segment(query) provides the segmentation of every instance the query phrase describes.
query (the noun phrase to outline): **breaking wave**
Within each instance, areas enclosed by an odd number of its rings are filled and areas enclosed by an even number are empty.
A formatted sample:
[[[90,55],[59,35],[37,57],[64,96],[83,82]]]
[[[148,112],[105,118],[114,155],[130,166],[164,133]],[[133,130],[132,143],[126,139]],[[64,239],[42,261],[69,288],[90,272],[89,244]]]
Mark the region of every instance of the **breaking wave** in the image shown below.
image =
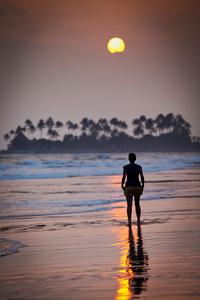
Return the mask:
[[[34,179],[46,179],[61,178],[87,176],[98,176],[117,175],[121,174],[123,165],[127,164],[127,154],[118,154],[71,154],[33,155],[29,154],[24,156],[20,155],[7,155],[5,159],[1,157],[0,164],[0,180]],[[181,169],[189,167],[200,167],[200,155],[196,153],[168,153],[140,153],[137,162],[138,164],[142,165],[144,173]]]

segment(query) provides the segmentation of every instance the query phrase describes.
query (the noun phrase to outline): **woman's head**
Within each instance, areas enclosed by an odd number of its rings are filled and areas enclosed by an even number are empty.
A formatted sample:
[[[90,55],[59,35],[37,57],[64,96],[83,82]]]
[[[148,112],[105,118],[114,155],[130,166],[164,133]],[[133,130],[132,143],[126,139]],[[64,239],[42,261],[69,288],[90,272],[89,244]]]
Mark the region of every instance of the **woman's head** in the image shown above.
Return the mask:
[[[129,156],[128,157],[130,162],[133,163],[135,162],[136,158],[136,154],[134,153],[129,153]]]

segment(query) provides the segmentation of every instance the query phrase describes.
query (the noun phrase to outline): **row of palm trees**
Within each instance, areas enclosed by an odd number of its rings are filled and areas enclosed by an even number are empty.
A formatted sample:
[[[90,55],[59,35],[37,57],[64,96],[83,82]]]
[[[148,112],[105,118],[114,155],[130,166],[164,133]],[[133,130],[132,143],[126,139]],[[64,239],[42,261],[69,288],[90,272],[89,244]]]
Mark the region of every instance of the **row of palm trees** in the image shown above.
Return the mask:
[[[155,119],[149,118],[145,118],[147,117],[143,115],[138,119],[134,119],[132,123],[135,127],[132,133],[136,136],[142,136],[146,133],[148,133],[152,135],[158,135],[171,132],[182,134],[189,136],[191,135],[191,125],[187,122],[184,119],[181,115],[175,115],[171,113],[170,113],[165,116],[163,114],[159,114]]]
[[[70,121],[65,122],[65,124],[60,121],[54,121],[52,117],[49,117],[46,121],[41,118],[35,127],[33,123],[29,118],[24,122],[24,126],[19,126],[14,130],[10,130],[10,132],[4,135],[4,139],[8,141],[10,140],[21,132],[27,132],[30,139],[32,138],[37,129],[40,133],[40,138],[43,138],[43,131],[46,130],[47,136],[51,139],[57,139],[59,136],[62,140],[62,128],[65,126],[68,130],[68,135],[72,135],[77,134],[77,130],[80,130],[83,135],[92,136],[98,139],[99,137],[103,135],[106,137],[113,137],[118,136],[122,131],[125,135],[125,131],[128,127],[127,123],[116,118],[112,118],[109,122],[106,118],[100,118],[97,123],[93,119],[83,118],[80,122],[80,124],[74,123]],[[143,114],[140,118],[132,120],[132,125],[134,126],[133,133],[134,137],[141,137],[145,135],[145,134],[158,135],[171,132],[182,133],[190,137],[191,131],[191,125],[187,122],[184,119],[181,115],[175,115],[171,113],[164,116],[163,114],[159,114],[155,119],[147,118]]]

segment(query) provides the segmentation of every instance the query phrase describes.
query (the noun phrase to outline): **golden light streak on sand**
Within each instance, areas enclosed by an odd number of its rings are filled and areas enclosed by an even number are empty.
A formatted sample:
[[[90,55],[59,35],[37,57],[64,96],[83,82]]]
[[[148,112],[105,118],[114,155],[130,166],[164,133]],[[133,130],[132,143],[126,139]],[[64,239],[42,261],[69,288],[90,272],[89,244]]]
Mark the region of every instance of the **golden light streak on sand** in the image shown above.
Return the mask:
[[[117,280],[119,284],[119,289],[118,287],[117,294],[115,300],[129,300],[132,294],[129,288],[129,284],[130,274],[131,272],[131,278],[134,275],[131,269],[130,269],[126,267],[130,266],[128,258],[127,260],[129,249],[129,245],[127,239],[127,235],[128,235],[127,231],[127,227],[119,231],[119,238],[123,247],[121,252],[121,256],[120,260],[119,265],[121,268],[119,271],[120,276]]]

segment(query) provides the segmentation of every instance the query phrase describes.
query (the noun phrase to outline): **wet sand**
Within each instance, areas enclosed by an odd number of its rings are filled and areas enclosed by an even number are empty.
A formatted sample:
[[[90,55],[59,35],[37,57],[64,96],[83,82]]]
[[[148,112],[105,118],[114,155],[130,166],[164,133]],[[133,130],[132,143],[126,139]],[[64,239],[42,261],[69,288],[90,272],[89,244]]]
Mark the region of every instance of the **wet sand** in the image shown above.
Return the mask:
[[[127,226],[125,202],[114,204],[112,206],[123,207],[105,211],[92,213],[85,213],[57,216],[36,217],[1,220],[0,231],[0,237],[21,242],[28,247],[18,248],[19,253],[0,257],[1,266],[0,275],[0,299],[66,299],[70,300],[77,299],[114,299],[118,300],[135,299],[168,299],[172,300],[199,299],[200,295],[200,290],[199,286],[200,276],[199,234],[200,230],[199,217],[200,208],[199,201],[200,190],[199,183],[200,169],[188,169],[187,173],[180,171],[162,172],[162,179],[159,185],[160,190],[179,189],[182,196],[173,198],[155,200],[141,201],[142,213],[142,226],[138,227],[134,216],[131,228]],[[159,172],[146,176],[148,189],[155,189],[152,178],[159,178]],[[178,183],[171,180],[172,176],[177,176]]]

